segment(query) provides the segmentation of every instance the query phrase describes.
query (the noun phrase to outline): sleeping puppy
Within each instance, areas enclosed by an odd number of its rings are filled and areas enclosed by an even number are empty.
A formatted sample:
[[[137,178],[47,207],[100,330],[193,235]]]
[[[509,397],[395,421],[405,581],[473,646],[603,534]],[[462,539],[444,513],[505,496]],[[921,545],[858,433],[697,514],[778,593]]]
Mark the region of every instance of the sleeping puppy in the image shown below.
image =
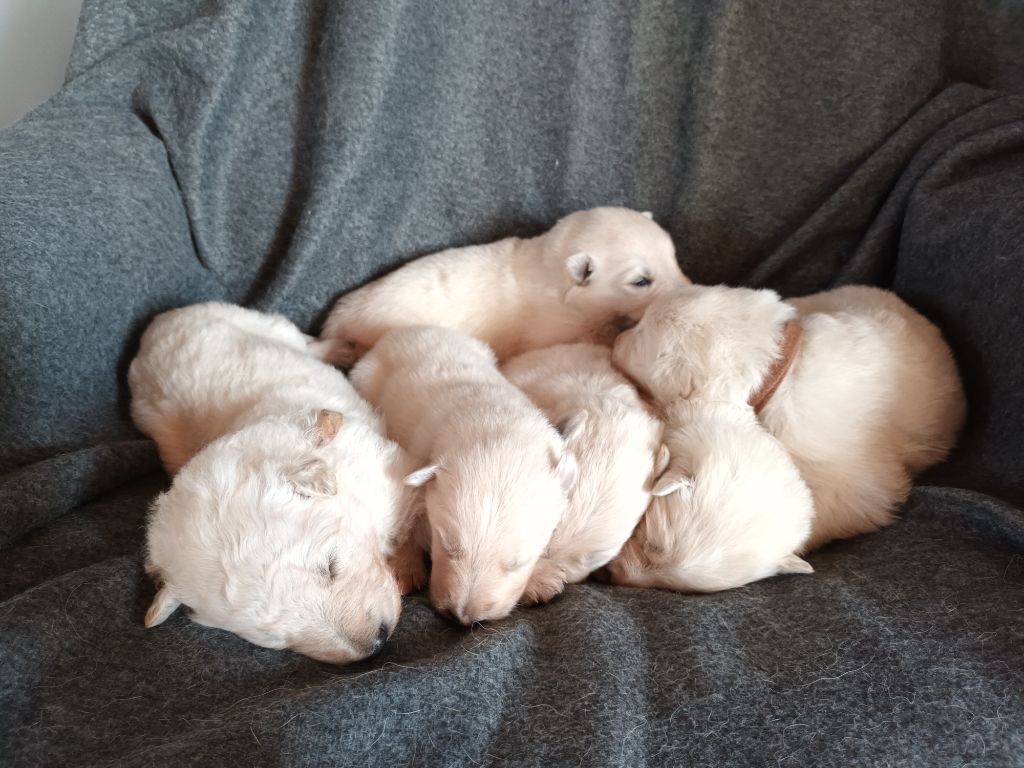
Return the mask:
[[[144,621],[149,628],[164,621],[181,603],[187,606],[194,621],[231,631],[256,644],[271,648],[289,648],[323,661],[344,664],[376,654],[396,625],[400,608],[399,588],[387,562],[395,540],[407,536],[412,495],[401,482],[411,465],[397,445],[385,438],[378,418],[339,372],[309,354],[309,339],[286,319],[214,302],[158,315],[143,335],[140,349],[129,370],[133,420],[154,441],[174,482],[153,504],[147,535],[147,570],[161,585]]]
[[[965,418],[965,400],[953,356],[937,328],[891,293],[867,286],[850,286],[785,302],[769,290],[693,286],[655,300],[639,324],[616,341],[614,362],[659,400],[697,397],[755,406],[762,423],[787,449],[814,495],[816,515],[805,552],[832,540],[873,531],[888,524],[911,487],[911,475],[946,457]]]
[[[430,599],[439,612],[451,614],[464,625],[507,616],[522,595],[532,572],[566,508],[566,494],[576,478],[576,464],[557,432],[534,405],[500,374],[488,345],[452,330],[416,326],[389,331],[352,371],[351,380],[361,394],[377,406],[383,414],[389,434],[424,465],[405,480],[412,487],[426,486],[425,503],[431,534]]]
[[[686,592],[713,592],[736,587],[779,574],[812,572],[811,566],[795,554],[808,537],[814,512],[810,491],[781,445],[760,426],[752,408],[742,404],[697,399],[676,401],[666,406],[665,441],[672,458],[668,468],[655,484],[653,500],[629,541],[608,569],[613,583],[641,587],[657,587]]]
[[[524,391],[562,432],[568,450],[579,463],[579,476],[571,494],[567,513],[556,527],[544,555],[538,560],[523,597],[523,602],[546,602],[561,592],[566,584],[583,581],[590,573],[608,563],[619,552],[651,500],[652,482],[668,465],[668,452],[661,442],[662,424],[652,415],[630,382],[611,366],[611,352],[607,347],[589,344],[571,344],[524,353],[503,365],[503,371],[510,381]]]
[[[599,341],[611,345],[616,322],[628,318],[635,322],[655,295],[689,283],[678,267],[671,237],[647,215],[623,208],[597,208],[566,215],[549,232],[531,239],[510,238],[484,245],[452,249],[417,259],[394,272],[340,298],[330,313],[321,336],[328,350],[325,359],[347,368],[390,328],[423,324],[452,328],[489,343],[500,361],[525,351],[571,341]]]

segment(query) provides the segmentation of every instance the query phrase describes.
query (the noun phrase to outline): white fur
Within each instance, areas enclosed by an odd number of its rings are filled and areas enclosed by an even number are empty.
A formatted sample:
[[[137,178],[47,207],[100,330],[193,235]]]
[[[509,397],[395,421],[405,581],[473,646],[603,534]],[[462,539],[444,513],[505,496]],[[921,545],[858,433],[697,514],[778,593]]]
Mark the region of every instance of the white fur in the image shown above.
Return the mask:
[[[736,587],[781,573],[811,573],[810,566],[794,554],[809,535],[814,511],[810,491],[781,445],[762,428],[750,406],[696,399],[678,401],[666,407],[665,441],[672,458],[668,468],[655,485],[655,497],[633,536],[609,567],[613,583],[641,587],[658,587],[687,592],[712,592]]]
[[[498,372],[493,353],[486,344],[456,332],[434,327],[413,327],[389,331],[353,370],[350,378],[359,391],[383,412],[389,434],[425,465],[406,480],[412,486],[426,485],[426,509],[431,531],[431,601],[440,612],[449,612],[464,624],[504,617],[513,609],[566,506],[566,490],[575,479],[575,461],[565,451],[561,437],[531,402]]]
[[[580,474],[571,494],[567,513],[556,528],[544,555],[539,559],[523,596],[526,602],[546,602],[562,591],[566,583],[577,583],[615,557],[632,532],[651,499],[650,493],[659,456],[663,459],[655,474],[661,474],[667,463],[667,452],[661,443],[662,426],[640,398],[633,385],[611,365],[611,351],[607,347],[590,344],[570,344],[528,352],[504,364],[503,371],[510,381],[524,391],[562,432],[568,451],[577,458]]]
[[[597,208],[566,215],[547,233],[531,239],[509,238],[488,244],[447,250],[412,261],[398,270],[338,299],[327,321],[321,338],[334,343],[328,357],[338,365],[349,365],[391,328],[422,324],[453,328],[489,343],[500,361],[525,351],[572,341],[598,341],[611,344],[616,322],[626,318],[637,320],[655,295],[689,283],[678,267],[671,237],[647,215],[623,208]],[[632,285],[642,277],[652,281],[646,286]]]
[[[154,438],[165,465],[174,478],[171,488],[155,501],[149,523],[147,569],[162,586],[146,618],[147,627],[162,622],[180,603],[187,606],[196,622],[229,630],[260,646],[292,649],[328,662],[346,663],[376,652],[397,622],[400,608],[399,589],[386,561],[396,539],[406,535],[411,495],[401,482],[410,465],[399,447],[385,438],[378,418],[340,373],[309,354],[309,340],[286,319],[214,302],[158,315],[143,335],[140,350],[129,370],[133,418],[141,430]]]
[[[786,321],[798,316],[804,328],[803,343],[790,371],[761,414],[761,422],[785,446],[814,494],[816,515],[807,551],[835,539],[873,531],[892,522],[893,509],[905,499],[911,484],[911,475],[942,459],[952,446],[965,417],[965,401],[955,362],[938,329],[889,291],[863,286],[849,286],[783,303],[773,291],[718,287],[688,287],[654,301],[639,325],[616,340],[614,362],[660,400],[695,396],[743,404],[758,390],[778,352]]]

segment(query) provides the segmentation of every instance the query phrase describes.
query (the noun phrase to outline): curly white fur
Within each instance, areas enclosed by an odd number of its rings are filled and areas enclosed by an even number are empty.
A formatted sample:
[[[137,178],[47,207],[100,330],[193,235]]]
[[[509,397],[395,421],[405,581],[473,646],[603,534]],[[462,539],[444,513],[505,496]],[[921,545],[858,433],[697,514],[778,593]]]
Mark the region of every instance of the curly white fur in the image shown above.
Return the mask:
[[[181,603],[198,623],[227,629],[256,644],[273,648],[290,648],[327,662],[346,663],[376,653],[397,622],[400,606],[399,589],[386,561],[395,539],[406,536],[413,495],[401,483],[410,466],[402,450],[384,437],[379,419],[339,372],[309,354],[309,339],[286,319],[214,302],[158,315],[146,331],[129,372],[133,418],[142,431],[153,437],[174,483],[154,503],[149,524],[147,569],[161,585],[146,618],[147,627],[161,623]]]

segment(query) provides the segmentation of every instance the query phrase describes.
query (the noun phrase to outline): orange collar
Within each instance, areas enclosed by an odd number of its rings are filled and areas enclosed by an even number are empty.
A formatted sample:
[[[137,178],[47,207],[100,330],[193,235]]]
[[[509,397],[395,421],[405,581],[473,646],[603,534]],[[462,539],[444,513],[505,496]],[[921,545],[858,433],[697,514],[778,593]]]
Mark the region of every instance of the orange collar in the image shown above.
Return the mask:
[[[783,335],[779,349],[779,356],[773,363],[766,375],[759,389],[750,398],[748,403],[758,415],[768,403],[779,387],[792,366],[800,349],[803,337],[803,329],[798,320],[790,320],[785,325]]]

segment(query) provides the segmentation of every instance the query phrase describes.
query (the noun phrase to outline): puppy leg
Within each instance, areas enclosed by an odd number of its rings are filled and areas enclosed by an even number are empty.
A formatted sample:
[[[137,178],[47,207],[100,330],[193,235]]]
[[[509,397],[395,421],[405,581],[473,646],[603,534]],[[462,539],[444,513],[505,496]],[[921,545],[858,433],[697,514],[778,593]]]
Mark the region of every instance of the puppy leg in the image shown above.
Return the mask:
[[[398,583],[401,594],[405,595],[422,589],[427,583],[428,573],[424,551],[411,536],[404,544],[400,546],[390,558],[389,563]]]

